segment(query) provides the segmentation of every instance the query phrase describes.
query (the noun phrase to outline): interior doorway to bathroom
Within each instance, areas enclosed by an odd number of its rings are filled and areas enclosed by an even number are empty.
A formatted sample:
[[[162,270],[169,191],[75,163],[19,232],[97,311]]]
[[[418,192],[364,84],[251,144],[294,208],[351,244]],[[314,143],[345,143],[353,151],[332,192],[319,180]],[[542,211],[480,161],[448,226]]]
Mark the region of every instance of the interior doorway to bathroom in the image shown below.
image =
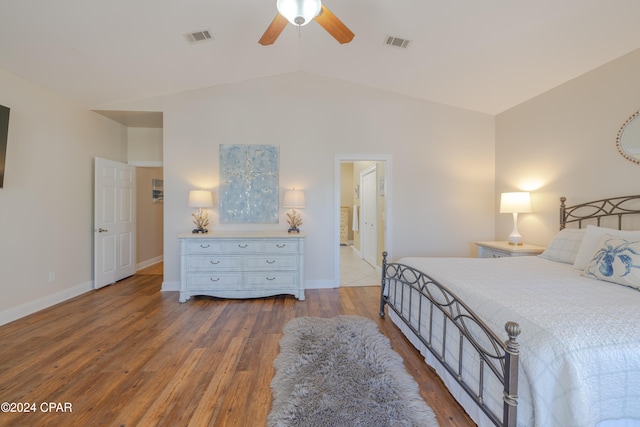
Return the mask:
[[[338,237],[336,245],[336,281],[341,286],[374,286],[380,284],[382,252],[389,251],[390,228],[388,223],[390,216],[390,185],[389,181],[391,161],[389,156],[363,156],[336,157],[336,212],[338,228]]]

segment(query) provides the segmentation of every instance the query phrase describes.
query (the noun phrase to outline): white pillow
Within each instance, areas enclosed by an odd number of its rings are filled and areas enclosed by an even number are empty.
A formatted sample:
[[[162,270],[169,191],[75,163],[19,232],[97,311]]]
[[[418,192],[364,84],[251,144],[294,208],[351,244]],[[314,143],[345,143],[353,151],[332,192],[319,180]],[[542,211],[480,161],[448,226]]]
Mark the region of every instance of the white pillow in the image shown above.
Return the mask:
[[[640,231],[631,231],[619,230],[595,226],[593,225],[588,225],[579,250],[574,263],[574,267],[580,270],[584,270],[596,251],[599,247],[602,238],[606,233],[614,237],[620,237],[627,240],[632,241],[640,240]]]
[[[577,229],[565,228],[559,232],[549,244],[543,253],[539,255],[540,257],[563,263],[572,264],[574,263],[586,231],[585,229]]]
[[[587,264],[584,272],[586,276],[597,279],[627,286],[640,290],[640,240],[628,240],[607,234],[605,234],[602,238],[597,249],[592,258]]]

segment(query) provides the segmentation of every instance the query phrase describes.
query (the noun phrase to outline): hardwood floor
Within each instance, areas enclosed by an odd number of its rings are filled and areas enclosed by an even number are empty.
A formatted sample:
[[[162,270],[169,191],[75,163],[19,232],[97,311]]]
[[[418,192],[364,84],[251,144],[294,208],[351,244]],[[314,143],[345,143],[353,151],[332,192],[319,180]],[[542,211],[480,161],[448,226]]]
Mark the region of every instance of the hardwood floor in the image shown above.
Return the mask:
[[[442,427],[475,425],[446,390],[439,379],[389,320],[378,317],[378,287],[360,287],[306,291],[306,301],[298,301],[291,296],[246,300],[225,300],[199,296],[181,305],[175,292],[160,292],[162,277],[151,269],[97,291],[93,291],[32,315],[0,327],[0,402],[16,402],[15,410],[29,404],[30,413],[0,413],[0,426],[264,426],[271,403],[270,382],[274,374],[273,361],[278,353],[282,328],[287,321],[296,316],[330,317],[340,314],[354,314],[373,319],[405,361],[405,368],[418,382],[422,396],[434,410]]]

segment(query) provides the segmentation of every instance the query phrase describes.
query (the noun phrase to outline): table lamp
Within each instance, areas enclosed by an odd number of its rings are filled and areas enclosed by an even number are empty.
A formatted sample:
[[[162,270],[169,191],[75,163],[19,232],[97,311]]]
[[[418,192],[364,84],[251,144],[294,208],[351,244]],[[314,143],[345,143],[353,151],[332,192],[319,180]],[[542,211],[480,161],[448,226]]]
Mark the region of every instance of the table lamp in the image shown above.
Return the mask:
[[[211,191],[203,190],[193,190],[189,192],[188,203],[188,207],[198,208],[198,211],[192,214],[194,218],[193,222],[196,226],[196,228],[192,230],[192,233],[208,233],[207,227],[209,223],[207,211],[203,211],[203,208],[208,208],[213,207],[213,197]]]
[[[300,231],[298,227],[302,225],[302,221],[296,209],[305,208],[305,196],[304,191],[298,190],[294,189],[285,191],[284,194],[283,207],[292,209],[291,213],[287,213],[289,226],[288,233],[299,233]]]
[[[527,213],[531,212],[530,196],[529,192],[509,192],[501,194],[500,213],[512,213],[513,217],[513,230],[508,239],[509,244],[518,245],[522,245],[522,237],[519,233],[517,227],[517,219],[518,213]]]

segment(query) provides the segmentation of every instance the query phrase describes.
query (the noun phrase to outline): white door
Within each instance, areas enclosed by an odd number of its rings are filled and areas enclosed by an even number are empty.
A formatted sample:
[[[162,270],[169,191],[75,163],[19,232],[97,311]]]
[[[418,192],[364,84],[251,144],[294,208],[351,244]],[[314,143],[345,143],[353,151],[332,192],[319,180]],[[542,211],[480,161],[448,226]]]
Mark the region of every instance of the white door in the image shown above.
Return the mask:
[[[375,165],[361,172],[361,190],[360,194],[361,202],[361,225],[360,229],[361,237],[361,252],[363,259],[374,267],[377,263],[377,176]]]
[[[135,167],[125,164],[96,157],[95,162],[94,221],[94,288],[99,288],[116,282],[135,273]]]

